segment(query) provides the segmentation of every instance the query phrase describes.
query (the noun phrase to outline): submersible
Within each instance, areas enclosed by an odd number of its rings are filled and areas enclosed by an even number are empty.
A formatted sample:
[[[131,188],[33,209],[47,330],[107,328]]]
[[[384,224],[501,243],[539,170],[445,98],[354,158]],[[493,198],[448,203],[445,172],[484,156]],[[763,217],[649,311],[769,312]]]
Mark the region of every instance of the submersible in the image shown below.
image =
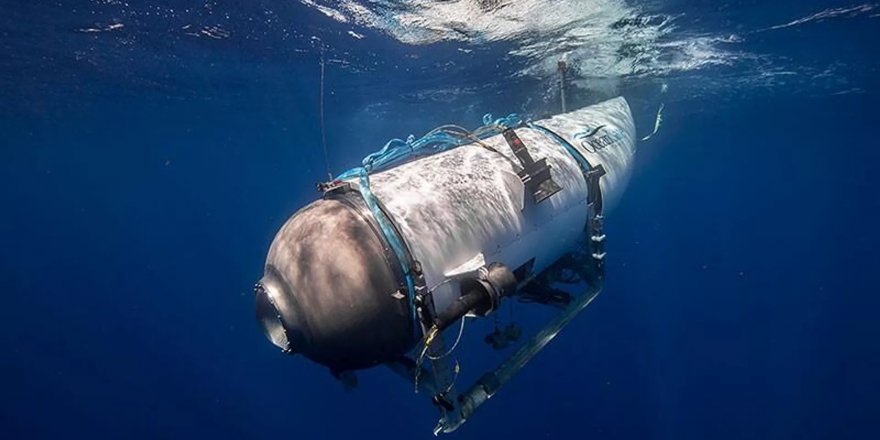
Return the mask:
[[[634,158],[636,133],[627,101],[621,97],[533,122],[512,117],[486,121],[479,129],[470,131],[454,126],[440,127],[419,140],[392,141],[358,167],[321,186],[322,196],[292,215],[280,229],[269,248],[264,275],[255,288],[257,319],[270,341],[286,353],[299,354],[329,368],[336,375],[384,364],[414,379],[418,387],[429,390],[443,417],[435,432],[454,430],[598,294],[604,274],[604,216],[626,188]],[[456,393],[447,362],[443,360],[443,330],[464,318],[489,316],[503,302],[517,298],[559,306],[561,315],[493,371],[486,374],[464,393]],[[559,265],[574,261],[589,287],[583,296],[562,297],[547,293]],[[422,365],[425,355],[431,359],[429,368]],[[579,251],[586,259],[572,259]]]

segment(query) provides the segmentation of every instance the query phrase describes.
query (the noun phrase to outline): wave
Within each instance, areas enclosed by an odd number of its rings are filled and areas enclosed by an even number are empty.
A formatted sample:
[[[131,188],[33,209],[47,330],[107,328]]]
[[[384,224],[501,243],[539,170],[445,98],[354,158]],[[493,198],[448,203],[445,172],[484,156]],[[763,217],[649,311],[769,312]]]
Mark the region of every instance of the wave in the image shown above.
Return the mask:
[[[351,23],[378,30],[405,44],[420,45],[449,41],[476,45],[504,42],[512,43],[510,54],[531,61],[518,74],[542,77],[556,73],[558,60],[563,57],[579,78],[604,78],[694,70],[712,66],[731,64],[742,55],[725,47],[739,38],[735,35],[690,35],[678,31],[674,23],[680,15],[653,14],[620,0],[470,0],[448,1],[420,0],[367,0],[357,1],[299,0],[305,5],[316,9],[338,22]]]
[[[845,17],[851,18],[870,12],[877,8],[878,4],[864,4],[845,8],[829,8],[789,22],[758,30],[757,32],[782,29],[800,25],[807,23],[825,20],[830,18]],[[870,18],[876,18],[878,14],[871,14]]]

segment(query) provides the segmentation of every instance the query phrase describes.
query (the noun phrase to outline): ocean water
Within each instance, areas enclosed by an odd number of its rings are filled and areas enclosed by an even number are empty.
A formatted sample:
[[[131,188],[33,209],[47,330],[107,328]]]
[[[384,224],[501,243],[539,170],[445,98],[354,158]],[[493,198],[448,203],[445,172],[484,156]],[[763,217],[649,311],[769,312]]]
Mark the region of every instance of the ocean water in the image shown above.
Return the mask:
[[[406,0],[174,1],[3,1],[0,5],[0,238],[1,438],[430,438],[437,415],[428,398],[383,367],[360,373],[358,388],[349,392],[324,369],[300,357],[285,356],[265,340],[253,318],[253,289],[274,234],[292,212],[318,197],[314,183],[353,166],[391,138],[418,135],[447,122],[477,128],[484,113],[541,116],[559,112],[558,60],[568,62],[568,107],[576,108],[622,94],[630,101],[640,136],[652,132],[658,106],[664,105],[659,131],[640,146],[628,191],[606,221],[608,262],[606,289],[593,304],[451,438],[877,438],[880,409],[880,297],[877,285],[878,257],[880,82],[880,4],[841,1]],[[463,375],[475,376],[498,356],[481,343],[485,328],[475,327],[459,348]],[[322,149],[320,108],[323,59],[327,164]],[[537,323],[526,307],[498,314]]]

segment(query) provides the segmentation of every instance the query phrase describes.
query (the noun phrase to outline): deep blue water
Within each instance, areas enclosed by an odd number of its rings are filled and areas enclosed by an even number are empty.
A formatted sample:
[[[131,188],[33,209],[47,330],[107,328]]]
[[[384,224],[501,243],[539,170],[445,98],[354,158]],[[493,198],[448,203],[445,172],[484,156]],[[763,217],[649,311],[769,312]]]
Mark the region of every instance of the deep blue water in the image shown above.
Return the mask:
[[[528,39],[550,38],[552,27],[493,39],[490,29],[465,29],[434,42],[412,42],[375,23],[334,21],[312,7],[295,2],[158,2],[150,6],[108,2],[4,2],[0,7],[0,126],[3,136],[0,170],[0,239],[1,437],[212,438],[428,438],[437,416],[432,405],[382,367],[361,374],[359,388],[349,393],[324,369],[301,358],[284,356],[266,341],[253,319],[252,285],[260,277],[267,247],[286,217],[319,195],[312,188],[325,174],[319,127],[319,66],[322,50],[327,61],[326,127],[331,169],[342,172],[388,140],[451,122],[475,128],[484,112],[541,115],[556,112],[558,86],[553,72],[526,71],[560,55],[553,48],[546,57],[511,55]],[[574,44],[570,108],[622,93],[631,101],[640,133],[651,132],[657,104],[666,103],[660,132],[640,147],[630,187],[607,223],[609,264],[606,288],[598,300],[451,438],[874,438],[880,406],[880,298],[877,294],[880,196],[878,129],[880,6],[835,2],[717,2],[683,0],[639,5],[620,14],[674,16],[675,30],[624,48],[612,33]],[[478,332],[465,339],[460,357],[465,372],[491,359]],[[607,72],[590,63],[609,44],[631,70]],[[586,18],[578,25],[603,31],[613,28]]]

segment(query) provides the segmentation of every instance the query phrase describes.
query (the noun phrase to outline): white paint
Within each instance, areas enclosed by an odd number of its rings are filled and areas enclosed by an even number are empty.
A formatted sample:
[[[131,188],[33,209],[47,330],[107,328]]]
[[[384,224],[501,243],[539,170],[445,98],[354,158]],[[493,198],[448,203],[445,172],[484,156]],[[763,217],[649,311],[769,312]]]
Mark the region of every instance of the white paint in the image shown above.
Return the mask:
[[[497,151],[492,151],[474,143],[411,162],[371,176],[371,188],[384,205],[410,248],[415,259],[421,262],[427,283],[434,291],[435,308],[440,312],[458,297],[458,282],[446,276],[482,254],[486,262],[501,262],[513,270],[535,257],[535,271],[541,271],[561,257],[577,240],[583,231],[587,220],[587,183],[575,159],[556,141],[535,129],[522,128],[515,130],[535,160],[546,158],[551,167],[552,178],[563,189],[536,206],[527,191],[527,202],[522,206],[523,186],[516,174],[520,164],[502,136],[498,135],[483,141]],[[616,98],[599,104],[537,122],[560,135],[581,151],[593,167],[601,163],[608,173],[600,179],[606,211],[619,199],[628,181],[635,148],[635,129],[629,107],[624,98]],[[597,151],[588,144],[604,138],[611,143]],[[604,126],[586,140],[579,138],[577,134],[590,133],[600,126]]]

